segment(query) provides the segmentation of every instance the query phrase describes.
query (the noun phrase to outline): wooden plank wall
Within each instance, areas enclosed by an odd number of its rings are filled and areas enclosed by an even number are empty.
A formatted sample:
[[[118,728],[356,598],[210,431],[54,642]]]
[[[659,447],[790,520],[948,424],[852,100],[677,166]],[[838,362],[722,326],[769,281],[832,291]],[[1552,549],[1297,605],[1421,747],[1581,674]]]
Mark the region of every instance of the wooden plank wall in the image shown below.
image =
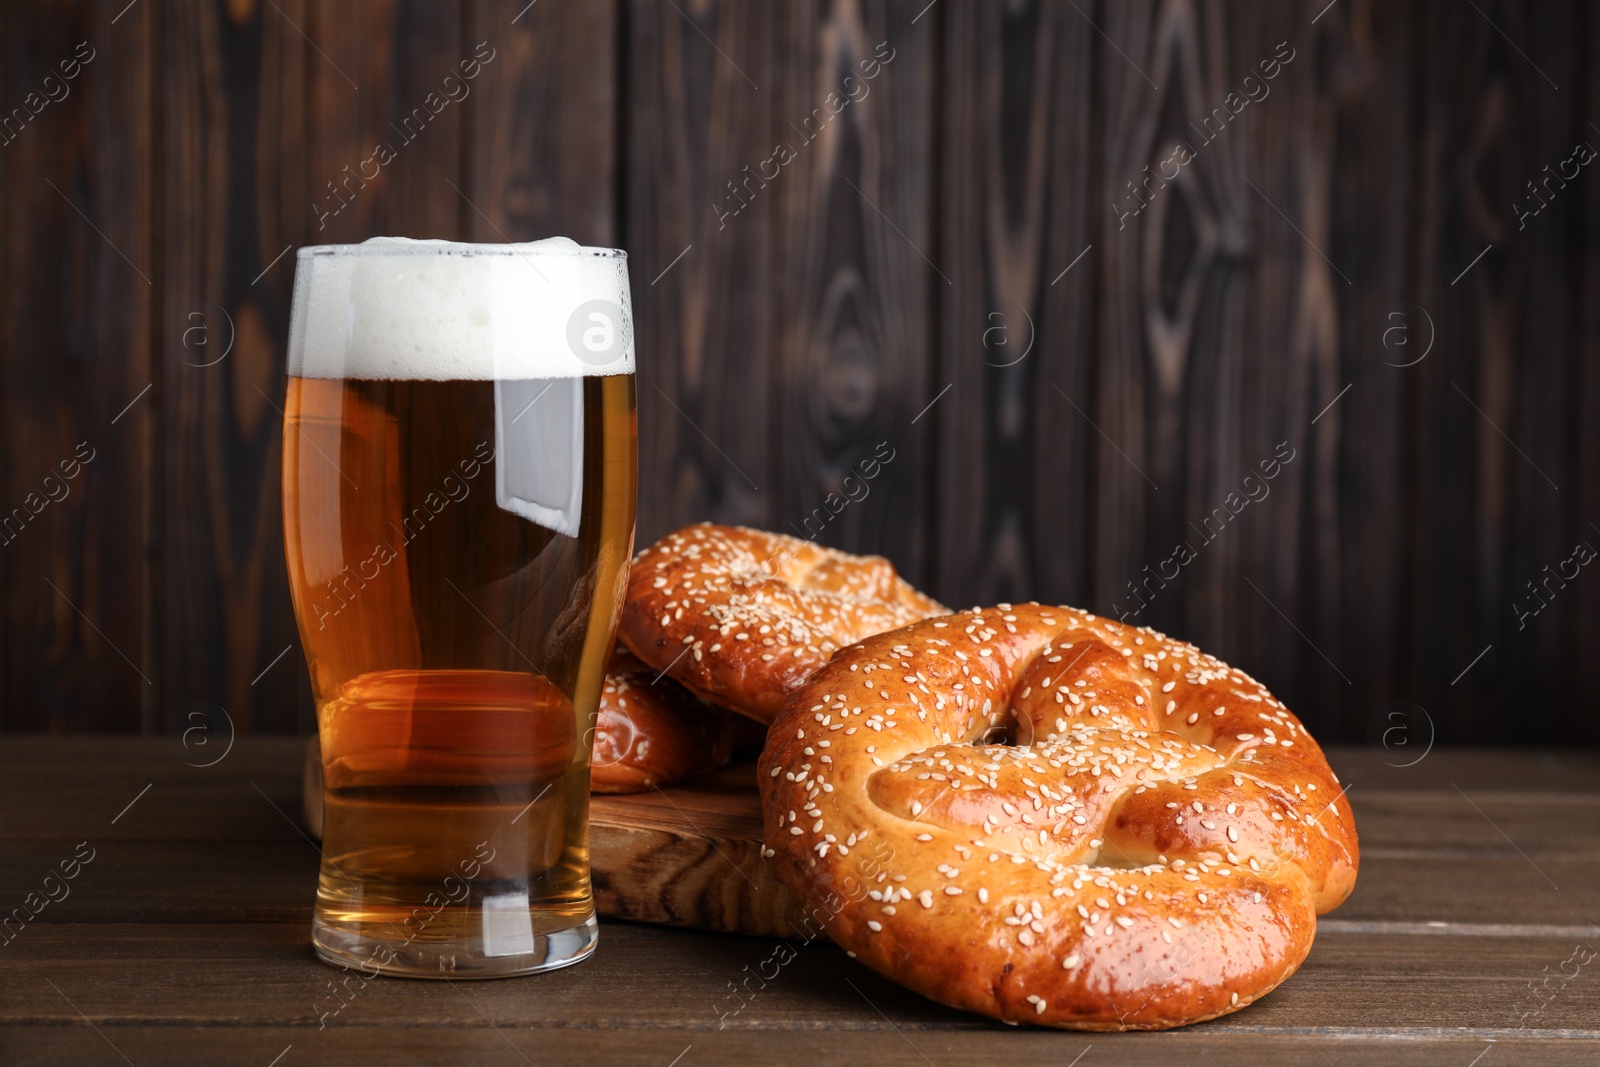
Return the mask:
[[[1600,146],[1600,20],[1577,0],[1036,2],[816,0],[765,6],[720,0],[360,0],[336,5],[315,0],[18,0],[0,13],[0,310],[0,519],[0,730],[167,732],[225,712],[238,731],[304,731],[313,719],[283,574],[279,479],[283,354],[296,246],[390,233],[494,241],[561,233],[630,250],[640,354],[640,541],[702,517],[762,525],[892,557],[910,577],[953,605],[1035,597],[1119,613],[1188,638],[1261,676],[1329,742],[1600,741],[1586,696],[1600,677],[1600,576],[1550,579],[1581,541],[1600,542],[1600,322],[1600,196],[1590,167],[1529,197],[1583,142]],[[469,93],[417,128],[404,121],[463,61],[478,59]],[[866,495],[833,514],[827,503],[866,463]],[[380,141],[397,151],[375,180],[350,180]]]

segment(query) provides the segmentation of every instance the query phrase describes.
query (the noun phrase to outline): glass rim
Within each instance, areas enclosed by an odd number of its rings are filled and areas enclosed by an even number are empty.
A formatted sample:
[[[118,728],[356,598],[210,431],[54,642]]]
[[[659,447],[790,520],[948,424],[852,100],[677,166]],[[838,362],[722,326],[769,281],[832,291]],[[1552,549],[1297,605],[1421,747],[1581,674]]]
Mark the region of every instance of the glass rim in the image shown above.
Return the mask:
[[[573,245],[569,246],[503,242],[489,243],[419,240],[414,243],[377,245],[362,243],[349,243],[300,246],[296,253],[297,260],[318,257],[385,258],[395,257],[484,256],[539,256],[608,258],[626,260],[628,256],[626,250],[599,246]]]

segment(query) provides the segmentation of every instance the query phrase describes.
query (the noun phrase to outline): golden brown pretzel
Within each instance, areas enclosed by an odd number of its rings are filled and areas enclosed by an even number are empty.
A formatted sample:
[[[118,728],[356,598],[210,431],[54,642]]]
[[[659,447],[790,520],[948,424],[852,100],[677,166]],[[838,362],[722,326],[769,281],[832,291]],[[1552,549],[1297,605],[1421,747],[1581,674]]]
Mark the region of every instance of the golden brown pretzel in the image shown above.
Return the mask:
[[[730,760],[734,736],[732,717],[723,710],[708,705],[671,680],[650,669],[621,647],[609,659],[593,734],[592,793],[630,793],[669,785],[712,771]]]
[[[1217,1016],[1248,1004],[1294,973],[1310,949],[1317,915],[1338,906],[1353,888],[1359,858],[1353,818],[1322,752],[1293,715],[1253,679],[1184,643],[1069,608],[1029,605],[972,610],[885,633],[843,650],[792,696],[770,731],[759,769],[767,856],[813,918],[864,964],[936,1000],[1007,1021],[1099,1030],[1166,1028]],[[1017,730],[1019,745],[982,745],[980,740],[997,727]]]
[[[649,666],[664,671],[701,697],[767,724],[777,714],[786,696],[839,648],[865,637],[949,610],[913,589],[882,557],[852,555],[785,535],[707,523],[683,528],[641,551],[632,564],[618,638]]]

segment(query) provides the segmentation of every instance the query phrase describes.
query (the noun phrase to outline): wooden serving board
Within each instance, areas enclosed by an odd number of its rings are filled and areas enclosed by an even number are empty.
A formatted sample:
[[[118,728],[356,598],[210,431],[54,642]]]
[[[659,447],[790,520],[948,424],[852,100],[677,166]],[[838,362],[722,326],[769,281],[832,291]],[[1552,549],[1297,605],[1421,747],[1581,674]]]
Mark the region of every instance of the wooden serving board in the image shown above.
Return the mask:
[[[745,762],[679,787],[628,795],[591,796],[590,835],[592,872],[597,910],[605,916],[707,930],[779,937],[800,933],[801,908],[760,855],[762,822],[753,762]]]
[[[753,762],[744,762],[686,785],[634,795],[592,795],[590,817],[591,869],[597,910],[602,916],[720,932],[780,937],[797,934],[801,912],[798,904],[761,857],[761,815]],[[322,783],[320,749],[314,736],[307,746],[303,796],[305,824],[312,835],[321,838]]]

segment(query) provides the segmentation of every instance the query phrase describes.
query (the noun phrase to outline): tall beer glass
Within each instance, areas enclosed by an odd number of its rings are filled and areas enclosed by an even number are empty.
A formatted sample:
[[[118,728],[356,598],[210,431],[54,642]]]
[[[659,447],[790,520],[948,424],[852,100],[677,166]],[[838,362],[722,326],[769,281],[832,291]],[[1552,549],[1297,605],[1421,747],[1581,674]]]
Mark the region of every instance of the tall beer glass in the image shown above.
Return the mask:
[[[322,959],[366,972],[459,978],[522,974],[560,967],[586,957],[596,941],[587,841],[589,735],[620,610],[634,533],[636,466],[634,355],[625,253],[556,239],[518,246],[377,239],[358,245],[303,248],[298,255],[289,344],[283,487],[288,577],[317,706],[324,772],[324,839],[312,941]]]

